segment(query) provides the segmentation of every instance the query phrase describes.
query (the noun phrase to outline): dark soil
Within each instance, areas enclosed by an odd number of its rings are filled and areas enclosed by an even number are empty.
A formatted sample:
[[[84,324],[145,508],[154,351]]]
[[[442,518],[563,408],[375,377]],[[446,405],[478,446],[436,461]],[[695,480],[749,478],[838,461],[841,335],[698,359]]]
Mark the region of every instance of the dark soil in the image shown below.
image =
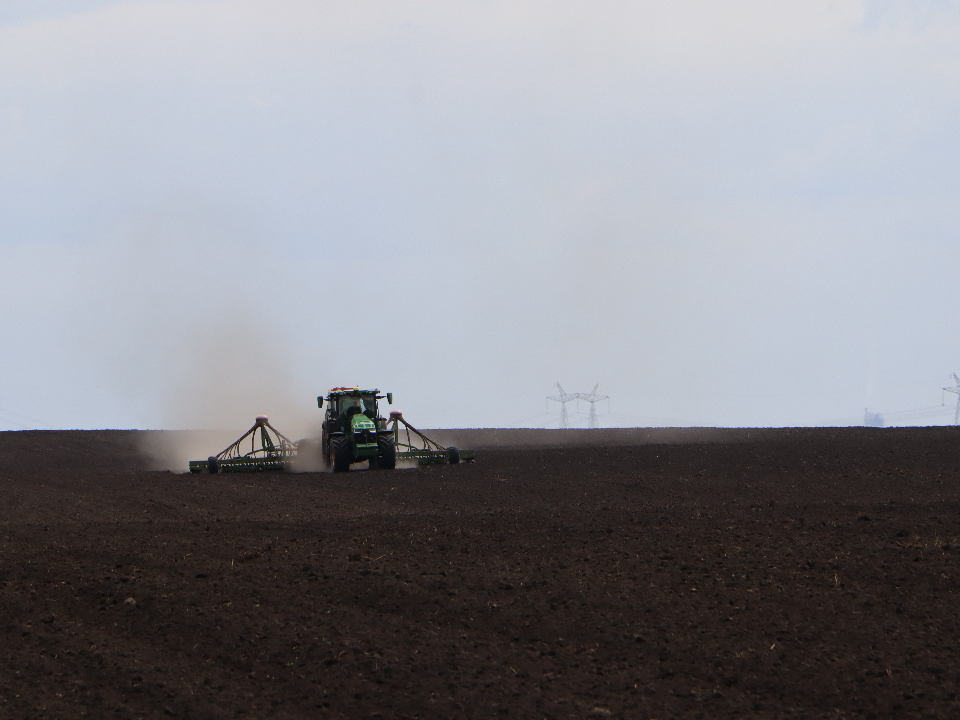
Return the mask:
[[[960,544],[960,432],[953,428],[854,429],[546,432],[530,435],[528,447],[509,446],[512,433],[503,430],[449,433],[480,448],[475,464],[345,474],[179,475],[145,470],[138,451],[144,435],[133,432],[0,432],[0,716],[9,718],[134,717],[567,718],[960,716],[957,612]]]

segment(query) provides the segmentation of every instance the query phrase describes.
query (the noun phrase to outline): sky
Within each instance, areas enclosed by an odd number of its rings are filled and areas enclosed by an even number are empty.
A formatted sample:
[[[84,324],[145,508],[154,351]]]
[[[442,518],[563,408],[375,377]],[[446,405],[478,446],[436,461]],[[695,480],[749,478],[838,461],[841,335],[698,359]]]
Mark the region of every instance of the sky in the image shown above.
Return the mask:
[[[606,426],[791,426],[859,424],[868,408],[895,424],[952,423],[957,396],[941,392],[960,369],[960,290],[954,260],[960,227],[960,2],[943,0],[773,0],[392,2],[300,0],[5,0],[0,6],[0,321],[0,428],[242,428],[261,412],[288,435],[317,422],[316,396],[335,386],[379,387],[419,427],[558,426],[557,381],[568,392],[589,392],[599,381],[599,423]],[[571,420],[586,424],[584,403]]]

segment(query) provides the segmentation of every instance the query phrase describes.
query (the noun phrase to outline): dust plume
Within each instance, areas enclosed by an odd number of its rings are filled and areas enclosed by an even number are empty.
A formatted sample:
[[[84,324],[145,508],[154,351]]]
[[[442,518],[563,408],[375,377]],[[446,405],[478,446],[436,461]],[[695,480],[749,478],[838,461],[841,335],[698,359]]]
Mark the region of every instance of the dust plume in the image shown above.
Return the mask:
[[[169,394],[164,400],[165,424],[169,427],[246,430],[258,415],[267,415],[279,430],[293,439],[293,434],[306,431],[311,422],[319,416],[316,406],[311,406],[295,387],[283,341],[279,334],[258,328],[258,322],[232,321],[199,331],[180,348],[176,376],[169,379]]]
[[[331,470],[324,461],[322,455],[322,449],[320,441],[318,439],[320,434],[319,429],[307,437],[301,439],[298,443],[297,454],[293,463],[293,470],[296,472],[323,472]]]
[[[303,322],[303,312],[283,307],[282,288],[291,286],[286,266],[261,248],[270,238],[244,224],[241,209],[201,207],[185,201],[173,202],[165,213],[130,217],[95,247],[94,255],[102,260],[95,273],[85,273],[71,291],[93,309],[78,316],[72,327],[86,366],[102,381],[101,402],[115,405],[121,421],[134,427],[182,431],[149,436],[143,450],[154,468],[187,471],[187,461],[217,454],[253,425],[256,415],[268,415],[272,425],[293,441],[318,434],[321,414],[315,403],[324,376],[315,355],[298,349],[297,324]]]
[[[251,426],[258,415],[267,415],[275,427],[292,441],[319,436],[321,413],[311,401],[311,392],[294,382],[289,353],[280,334],[265,329],[265,323],[247,323],[231,320],[197,332],[171,349],[176,355],[169,365],[173,371],[166,379],[166,391],[161,399],[165,427],[198,429],[202,432],[174,432],[151,437],[151,447],[145,449],[154,461],[167,469],[182,471],[187,469],[186,460],[205,458],[222,450]],[[307,462],[303,469],[313,469],[314,463]]]
[[[202,460],[221,451],[237,438],[231,431],[219,430],[164,430],[143,432],[139,439],[139,451],[147,461],[147,467],[152,470],[167,470],[178,473],[187,472],[190,460]]]

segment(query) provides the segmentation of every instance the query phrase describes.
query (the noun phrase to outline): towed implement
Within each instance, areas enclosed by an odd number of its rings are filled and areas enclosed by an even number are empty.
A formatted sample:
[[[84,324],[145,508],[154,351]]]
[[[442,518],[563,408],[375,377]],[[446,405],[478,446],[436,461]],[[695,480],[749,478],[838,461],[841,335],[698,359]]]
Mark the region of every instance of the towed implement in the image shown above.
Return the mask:
[[[433,464],[444,463],[457,464],[463,461],[471,461],[475,459],[475,453],[471,450],[463,450],[456,447],[444,447],[432,440],[408,423],[399,411],[391,411],[390,416],[390,424],[397,450],[396,454],[397,458],[414,459],[420,464]]]
[[[270,425],[267,417],[261,415],[256,418],[255,425],[236,441],[216,456],[211,456],[205,461],[190,461],[189,466],[192,473],[207,472],[213,474],[220,473],[282,471],[290,467],[297,454],[297,444],[291,441]],[[250,452],[244,453],[245,441],[250,438]],[[260,448],[256,447],[259,431]]]

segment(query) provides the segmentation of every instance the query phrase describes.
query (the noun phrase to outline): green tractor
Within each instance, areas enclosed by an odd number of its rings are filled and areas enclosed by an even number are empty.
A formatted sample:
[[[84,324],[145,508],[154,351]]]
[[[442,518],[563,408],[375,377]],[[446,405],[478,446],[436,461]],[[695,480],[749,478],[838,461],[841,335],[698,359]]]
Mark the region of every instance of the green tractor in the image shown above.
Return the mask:
[[[397,459],[395,431],[387,428],[387,421],[379,415],[378,401],[385,399],[392,405],[392,392],[381,396],[378,390],[365,390],[341,387],[332,389],[324,400],[322,396],[317,398],[318,407],[323,408],[326,401],[321,443],[324,461],[336,472],[348,471],[353,463],[368,461],[370,469],[395,469]]]

